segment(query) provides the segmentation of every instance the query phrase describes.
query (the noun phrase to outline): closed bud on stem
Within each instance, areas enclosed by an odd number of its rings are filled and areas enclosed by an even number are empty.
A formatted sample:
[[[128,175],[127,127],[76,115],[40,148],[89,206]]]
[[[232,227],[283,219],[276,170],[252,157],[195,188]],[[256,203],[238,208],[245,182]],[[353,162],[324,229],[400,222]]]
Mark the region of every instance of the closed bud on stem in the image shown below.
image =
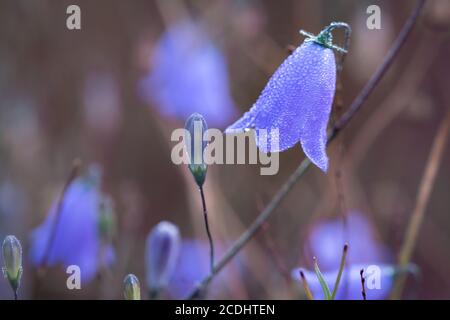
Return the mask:
[[[152,298],[156,298],[162,289],[166,287],[174,270],[178,258],[180,245],[180,237],[178,227],[171,223],[166,221],[162,221],[154,227],[147,238],[146,247],[146,261],[147,283]]]
[[[14,292],[15,296],[17,295],[17,291],[19,287],[22,274],[22,248],[20,242],[16,237],[12,235],[8,235],[3,241],[2,250],[4,264],[3,271],[4,275],[8,280]]]
[[[124,298],[127,300],[141,300],[140,289],[140,284],[138,278],[133,274],[128,274],[124,279]]]
[[[193,113],[187,120],[185,125],[186,133],[185,141],[189,160],[189,169],[193,175],[196,182],[199,187],[201,187],[205,181],[207,169],[207,165],[204,160],[204,151],[207,145],[207,141],[204,140],[204,135],[208,128],[203,116],[197,113]]]

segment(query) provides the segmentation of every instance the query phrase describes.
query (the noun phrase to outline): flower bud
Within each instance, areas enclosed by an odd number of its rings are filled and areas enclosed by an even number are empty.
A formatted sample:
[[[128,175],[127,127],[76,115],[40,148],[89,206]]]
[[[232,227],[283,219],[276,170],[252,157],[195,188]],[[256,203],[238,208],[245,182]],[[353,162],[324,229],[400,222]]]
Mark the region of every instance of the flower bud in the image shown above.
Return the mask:
[[[166,287],[174,270],[178,258],[180,243],[180,237],[178,227],[171,223],[166,221],[162,221],[152,229],[147,239],[146,246],[146,260],[147,284],[152,296],[156,296],[159,291],[165,287]]]
[[[3,242],[2,249],[4,265],[3,270],[4,275],[8,280],[15,293],[20,285],[20,281],[22,273],[22,249],[21,245],[19,241],[16,237],[12,235],[8,235]]]
[[[133,274],[128,274],[124,279],[124,298],[127,300],[141,300],[140,291],[140,284],[138,278]]]
[[[207,169],[207,166],[205,162],[203,153],[207,145],[207,141],[204,141],[204,134],[208,128],[203,116],[197,113],[193,113],[187,120],[185,125],[185,129],[187,130],[185,139],[189,162],[188,166],[195,179],[198,186],[201,187],[205,181]]]

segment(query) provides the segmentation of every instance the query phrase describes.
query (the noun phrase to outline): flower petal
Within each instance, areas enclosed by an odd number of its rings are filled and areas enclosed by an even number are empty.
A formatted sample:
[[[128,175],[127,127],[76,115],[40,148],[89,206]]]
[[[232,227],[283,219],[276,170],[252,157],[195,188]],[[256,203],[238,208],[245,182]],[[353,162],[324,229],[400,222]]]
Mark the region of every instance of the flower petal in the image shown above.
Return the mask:
[[[326,137],[326,129],[335,90],[336,74],[335,58],[332,50],[312,42],[305,42],[290,55],[276,71],[249,112],[227,129],[225,133],[233,133],[247,129],[256,129],[257,146],[264,152],[277,152],[285,150],[291,147],[301,140],[306,154],[317,165],[323,170],[327,169],[327,159],[325,151]],[[267,142],[260,140],[260,129],[266,129],[268,138]],[[279,146],[272,145],[272,141],[279,138]],[[279,131],[271,131],[275,128]]]

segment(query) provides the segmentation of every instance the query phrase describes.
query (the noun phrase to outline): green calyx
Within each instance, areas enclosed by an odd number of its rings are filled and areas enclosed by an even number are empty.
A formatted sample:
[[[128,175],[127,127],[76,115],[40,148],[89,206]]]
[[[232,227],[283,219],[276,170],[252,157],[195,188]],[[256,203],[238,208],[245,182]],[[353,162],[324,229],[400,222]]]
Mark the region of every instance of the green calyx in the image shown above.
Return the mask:
[[[325,28],[317,35],[307,32],[303,30],[300,30],[300,33],[308,38],[304,41],[312,41],[324,47],[329,48],[338,52],[345,55],[348,51],[349,44],[351,32],[351,27],[347,23],[341,22],[333,22]],[[345,29],[345,40],[344,47],[340,47],[334,44],[333,43],[333,37],[332,33],[334,29],[339,29],[337,28]]]
[[[188,166],[198,186],[201,187],[203,186],[206,176],[207,170],[207,165],[205,164],[189,164]]]

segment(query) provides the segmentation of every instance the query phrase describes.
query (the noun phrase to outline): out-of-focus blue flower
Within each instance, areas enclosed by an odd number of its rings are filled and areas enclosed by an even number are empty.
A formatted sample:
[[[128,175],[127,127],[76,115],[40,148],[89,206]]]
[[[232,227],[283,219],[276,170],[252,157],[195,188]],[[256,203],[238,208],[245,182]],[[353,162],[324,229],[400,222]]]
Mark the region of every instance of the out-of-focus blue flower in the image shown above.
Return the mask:
[[[166,221],[162,221],[155,226],[150,233],[147,239],[146,246],[146,252],[147,284],[152,294],[157,295],[161,289],[165,288],[172,276],[179,253],[180,247],[180,238],[178,226]]]
[[[387,264],[390,260],[390,254],[384,247],[377,242],[374,231],[369,221],[361,213],[353,211],[347,215],[345,227],[342,218],[325,220],[316,224],[310,232],[305,248],[305,256],[316,257],[320,268],[331,290],[334,286],[340,263],[343,247],[346,242],[349,246],[346,259],[346,263],[336,299],[361,299],[361,284],[359,271],[364,267],[365,271],[369,266],[379,267],[381,288],[366,288],[367,299],[381,299],[386,297],[391,289],[395,268]],[[302,269],[314,295],[318,298],[323,297],[318,280],[314,272]],[[295,279],[299,279],[299,269],[294,269],[292,275]]]
[[[235,105],[230,94],[227,66],[225,59],[222,53],[210,40],[200,24],[185,21],[171,26],[162,36],[156,44],[152,60],[152,71],[140,82],[139,91],[142,97],[147,101],[157,106],[163,115],[184,120],[193,113],[197,112],[203,115],[209,124],[220,127],[228,123],[236,113]]]
[[[360,275],[360,270],[364,268],[364,276],[367,281],[365,287],[366,295],[368,300],[378,300],[386,298],[389,294],[392,287],[395,274],[395,269],[392,265],[382,264],[376,264],[376,269],[374,269],[374,265],[370,263],[360,264],[350,265],[344,269],[339,287],[335,299],[340,300],[362,300],[362,287]],[[323,300],[324,296],[320,283],[315,272],[302,269],[314,299]],[[328,272],[323,272],[324,279],[331,291],[334,287],[336,279],[339,270],[335,269],[334,271]],[[302,281],[300,278],[300,269],[296,269],[292,271],[292,275],[295,280]],[[372,272],[376,270],[376,273]]]
[[[89,281],[93,279],[98,269],[111,264],[114,259],[114,249],[109,245],[102,245],[99,232],[99,219],[98,212],[101,195],[99,188],[99,175],[91,171],[87,177],[81,177],[76,179],[70,184],[65,193],[56,227],[55,235],[51,244],[49,244],[55,221],[58,199],[53,205],[45,221],[32,232],[31,239],[30,257],[33,264],[39,266],[45,263],[50,266],[60,264],[65,266],[76,265],[80,267],[82,281]]]
[[[171,281],[169,283],[167,290],[171,298],[182,299],[187,297],[199,282],[209,275],[210,271],[210,248],[208,242],[195,239],[188,238],[182,240],[179,258],[176,264]],[[208,287],[207,293],[209,298],[224,294],[230,287],[230,279],[231,275],[228,268],[215,276],[214,280]],[[219,256],[222,252],[223,246],[216,242],[215,248]],[[239,260],[233,262],[240,271],[242,266]],[[234,280],[236,279],[236,274],[233,274]]]
[[[329,219],[321,221],[314,225],[309,234],[305,249],[305,256],[315,256],[318,260],[321,271],[329,271],[337,268],[340,262],[343,248],[345,243],[349,243],[349,249],[346,259],[347,263],[352,264],[359,264],[369,262],[388,262],[390,257],[388,250],[378,243],[372,225],[364,215],[357,211],[350,211],[346,218],[346,226],[344,226],[343,218]]]
[[[327,127],[335,91],[336,77],[336,66],[334,53],[331,49],[312,41],[306,41],[297,48],[281,65],[275,72],[251,109],[247,112],[236,122],[226,129],[225,133],[236,133],[255,128],[256,144],[264,152],[281,152],[300,142],[303,150],[310,160],[324,172],[328,170],[328,158],[326,153]]]
[[[199,240],[184,239],[181,244],[180,256],[177,262],[172,280],[170,282],[168,288],[168,292],[173,298],[180,299],[185,298],[191,290],[193,290],[196,284],[210,273],[209,248],[208,244]]]

